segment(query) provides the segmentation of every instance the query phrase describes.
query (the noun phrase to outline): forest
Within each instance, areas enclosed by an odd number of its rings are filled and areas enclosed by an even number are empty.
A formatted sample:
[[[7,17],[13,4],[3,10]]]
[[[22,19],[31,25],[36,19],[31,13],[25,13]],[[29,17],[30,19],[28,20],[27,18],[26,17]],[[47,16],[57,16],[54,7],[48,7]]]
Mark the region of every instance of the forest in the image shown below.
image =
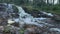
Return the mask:
[[[12,3],[12,4],[16,4],[16,5],[23,6],[23,7],[27,7],[27,8],[32,10],[32,9],[36,9],[36,10],[44,10],[45,11],[51,12],[56,14],[60,14],[60,0],[0,0],[1,3]],[[57,3],[55,4],[55,2]],[[56,1],[57,1],[57,2]]]

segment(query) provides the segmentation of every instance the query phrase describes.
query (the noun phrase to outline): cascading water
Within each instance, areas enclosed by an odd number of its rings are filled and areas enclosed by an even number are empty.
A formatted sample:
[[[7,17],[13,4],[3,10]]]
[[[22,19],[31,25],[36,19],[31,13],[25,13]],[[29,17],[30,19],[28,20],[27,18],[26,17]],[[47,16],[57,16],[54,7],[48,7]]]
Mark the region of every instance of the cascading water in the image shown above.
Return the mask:
[[[22,7],[16,6],[18,9],[19,11],[20,24],[24,25],[23,24],[33,24],[42,27],[44,26],[44,24],[46,25],[53,26],[53,25],[41,21],[41,20],[44,20],[48,18],[43,18],[42,16],[41,18],[33,18],[34,17],[27,13],[22,9]],[[44,24],[39,24],[39,23],[44,23]],[[38,23],[38,22],[40,22]]]
[[[50,26],[54,26],[54,25],[46,23],[47,22],[40,21],[42,20],[49,19],[47,18],[42,18],[44,17],[36,18],[32,18],[34,17],[24,11],[22,8],[23,7],[15,6],[18,8],[19,12],[20,24],[21,28],[24,24],[28,24],[37,25],[39,27],[44,27],[45,25]],[[60,32],[60,29],[58,28],[51,28],[48,30],[52,31],[56,31]],[[43,13],[48,15],[49,16],[53,16],[53,14],[44,12]]]
[[[9,19],[8,17],[8,22],[11,23],[16,23],[14,22],[19,23],[20,27],[18,28],[21,29],[19,28],[25,25],[23,24],[31,25],[35,25],[39,27],[42,27],[49,26],[47,27],[52,26],[56,26],[45,22],[43,21],[50,18],[38,17],[40,18],[35,18],[32,16],[31,15],[31,14],[26,13],[23,9],[22,7],[14,5],[15,4],[8,4],[8,8],[7,6],[8,10],[7,8],[9,14],[7,15],[11,16]],[[12,5],[16,6],[19,12],[17,13],[19,13],[19,17],[17,18],[13,17],[13,19],[12,16],[10,14],[13,13],[14,14],[12,7]],[[51,31],[56,31],[60,32],[60,29],[58,28],[52,28],[54,27],[48,29]],[[49,16],[53,16],[53,14],[44,12],[41,12],[44,14]],[[7,5],[6,3],[5,5]],[[18,33],[17,31],[16,33]],[[40,15],[40,14],[39,13],[39,15]],[[5,16],[5,15],[4,14],[4,16]]]
[[[19,15],[19,18],[13,18],[14,21],[18,23],[19,21],[20,27],[24,26],[24,24],[36,25],[36,26],[40,27],[44,27],[45,25],[50,26],[54,26],[54,25],[47,23],[42,20],[45,20],[49,18],[39,17],[41,18],[35,18],[32,16],[31,15],[31,14],[26,13],[23,9],[22,7],[14,5],[15,6],[16,6],[19,12],[18,11]],[[43,12],[41,13],[45,14],[49,16],[54,16],[50,13]],[[54,31],[59,31],[60,33],[60,29],[56,28],[58,29],[54,28],[50,28],[50,30],[54,29]]]

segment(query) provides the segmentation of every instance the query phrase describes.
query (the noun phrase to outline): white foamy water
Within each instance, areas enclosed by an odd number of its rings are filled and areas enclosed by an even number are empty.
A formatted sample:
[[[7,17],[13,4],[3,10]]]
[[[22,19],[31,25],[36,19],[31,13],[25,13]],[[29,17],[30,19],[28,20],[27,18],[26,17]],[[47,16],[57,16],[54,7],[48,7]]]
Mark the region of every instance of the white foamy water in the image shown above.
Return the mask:
[[[53,14],[51,13],[43,12],[43,14],[45,14],[49,16],[53,16]]]
[[[40,20],[40,23],[42,23],[41,19],[42,20],[48,19],[46,18],[41,17],[39,18],[32,18],[34,17],[24,11],[22,8],[23,7],[15,6],[17,7],[19,11],[19,14],[20,24],[24,25],[22,24],[32,24],[42,27],[45,25],[43,24],[47,25],[51,25],[47,23],[42,24],[39,24],[38,22],[34,22]]]
[[[47,22],[43,22],[40,20],[44,20],[48,19],[43,17],[37,18],[32,18],[34,17],[24,11],[22,7],[16,6],[18,8],[19,12],[19,18],[13,18],[14,21],[13,22],[10,18],[8,21],[8,23],[12,23],[19,22],[22,27],[24,24],[29,24],[36,25],[40,27],[44,27],[46,25],[50,26],[54,26],[54,25],[46,23]],[[60,33],[60,29],[56,28],[50,28],[50,30],[57,31],[59,31]],[[46,14],[50,16],[53,16],[53,14],[49,13],[43,12],[43,14]],[[35,22],[36,21],[38,22]],[[41,25],[41,23],[42,23],[42,24]]]
[[[55,31],[60,32],[60,29],[58,28],[50,28],[50,31]]]

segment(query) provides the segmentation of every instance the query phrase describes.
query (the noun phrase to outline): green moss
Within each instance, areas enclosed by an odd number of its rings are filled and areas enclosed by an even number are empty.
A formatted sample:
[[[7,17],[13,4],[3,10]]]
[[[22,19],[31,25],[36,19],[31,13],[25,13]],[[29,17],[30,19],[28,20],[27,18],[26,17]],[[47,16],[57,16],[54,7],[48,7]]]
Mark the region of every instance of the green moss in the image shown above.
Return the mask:
[[[10,27],[5,27],[4,30],[5,34],[6,33],[10,32]]]
[[[23,34],[24,34],[24,29],[20,29],[20,33]]]
[[[18,10],[16,6],[13,6],[13,11],[16,13],[18,13]]]

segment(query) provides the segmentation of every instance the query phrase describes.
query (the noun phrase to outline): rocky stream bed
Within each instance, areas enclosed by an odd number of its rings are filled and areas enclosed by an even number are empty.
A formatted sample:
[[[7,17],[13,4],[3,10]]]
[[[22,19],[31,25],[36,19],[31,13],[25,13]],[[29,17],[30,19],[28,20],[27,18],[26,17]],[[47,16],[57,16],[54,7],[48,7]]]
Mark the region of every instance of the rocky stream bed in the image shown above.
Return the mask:
[[[23,8],[20,6],[15,5],[13,4],[9,4],[4,3],[0,4],[0,34],[60,34],[60,15],[54,14],[55,13],[50,13],[43,11],[38,10],[34,10],[30,11],[26,9],[28,8],[24,7]],[[16,7],[18,11],[17,11],[14,9],[13,8],[14,5]],[[5,11],[4,9],[5,7]]]

